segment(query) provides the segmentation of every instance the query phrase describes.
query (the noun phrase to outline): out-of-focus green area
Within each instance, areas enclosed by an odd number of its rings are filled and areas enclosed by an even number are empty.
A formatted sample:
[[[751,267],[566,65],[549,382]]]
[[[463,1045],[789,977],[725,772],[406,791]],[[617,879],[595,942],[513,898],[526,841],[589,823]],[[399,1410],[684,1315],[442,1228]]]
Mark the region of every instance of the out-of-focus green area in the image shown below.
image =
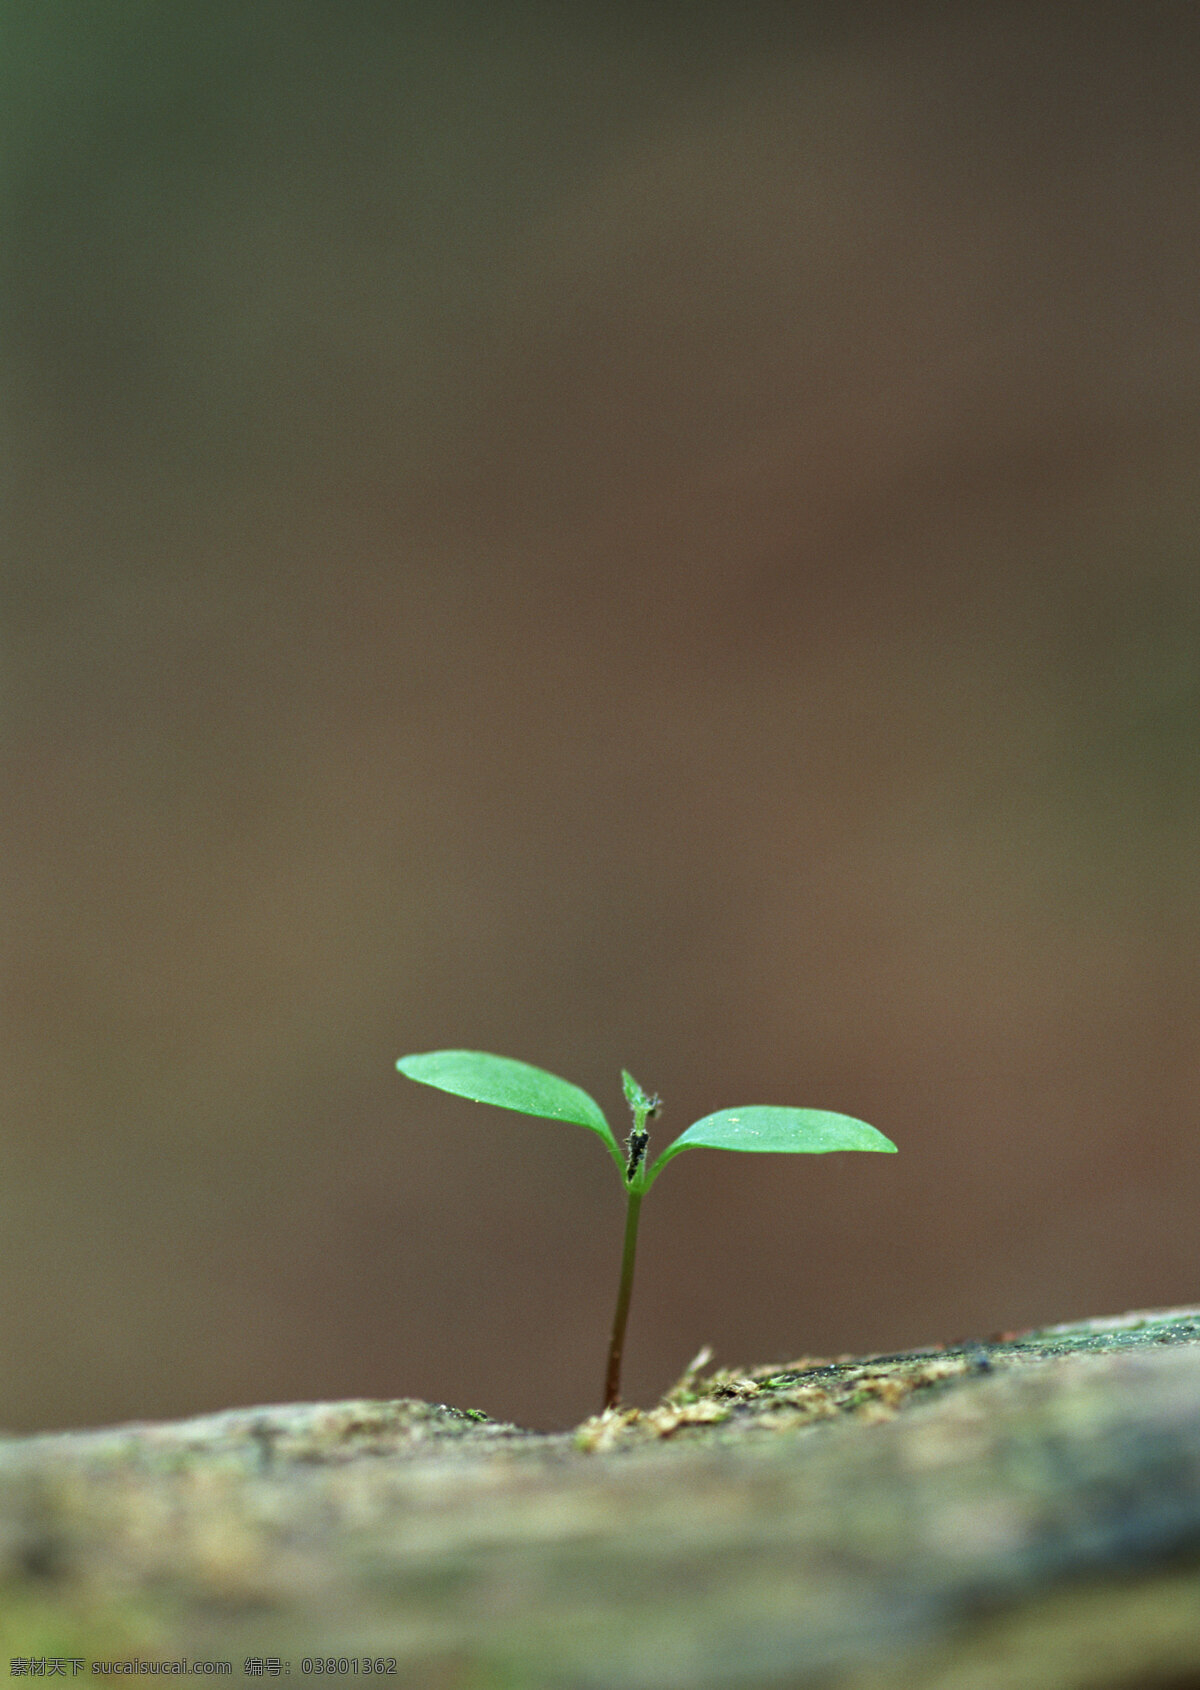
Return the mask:
[[[1196,15],[1191,7],[750,9],[336,4],[9,4],[0,8],[0,198],[5,402],[3,1007],[0,1345],[8,1360],[0,1423],[19,1429],[303,1397],[416,1394],[553,1426],[595,1407],[620,1245],[620,1193],[586,1132],[480,1111],[400,1084],[395,1056],[437,1046],[497,1049],[569,1076],[619,1118],[622,1064],[665,1097],[662,1140],[713,1109],[760,1102],[832,1109],[870,1120],[901,1147],[898,1158],[684,1159],[647,1220],[625,1379],[632,1398],[653,1398],[706,1341],[724,1363],[883,1347],[1200,1297],[1197,1002],[1200,575]]]

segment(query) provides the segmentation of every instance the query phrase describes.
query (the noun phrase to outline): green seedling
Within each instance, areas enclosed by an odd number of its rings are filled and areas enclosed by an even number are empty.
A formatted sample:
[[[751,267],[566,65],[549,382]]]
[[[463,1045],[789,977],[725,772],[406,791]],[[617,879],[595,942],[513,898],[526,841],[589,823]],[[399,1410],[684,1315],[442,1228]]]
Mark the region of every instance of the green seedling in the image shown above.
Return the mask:
[[[640,1210],[644,1196],[667,1163],[683,1151],[701,1147],[747,1152],[820,1153],[839,1151],[895,1152],[896,1146],[876,1129],[855,1118],[825,1111],[759,1105],[720,1111],[694,1122],[651,1163],[647,1155],[649,1133],[646,1123],[658,1113],[662,1100],[646,1093],[628,1071],[622,1071],[625,1096],[633,1115],[633,1126],[622,1152],[599,1106],[586,1092],[553,1074],[516,1060],[475,1051],[443,1050],[401,1057],[396,1068],[411,1079],[460,1096],[534,1116],[579,1124],[598,1134],[615,1162],[628,1199],[619,1289],[608,1355],[603,1405],[606,1410],[618,1405],[624,1340],[632,1291]]]

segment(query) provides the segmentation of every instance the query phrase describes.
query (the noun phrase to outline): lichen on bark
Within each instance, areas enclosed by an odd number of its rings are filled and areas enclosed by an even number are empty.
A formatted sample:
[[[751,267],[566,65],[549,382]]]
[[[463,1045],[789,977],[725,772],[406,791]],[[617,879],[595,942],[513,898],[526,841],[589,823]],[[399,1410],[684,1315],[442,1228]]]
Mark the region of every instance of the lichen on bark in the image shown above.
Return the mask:
[[[431,1690],[718,1690],[778,1686],[887,1690],[1082,1689],[1200,1675],[1200,1311],[1185,1308],[887,1356],[798,1362],[690,1375],[654,1409],[617,1411],[563,1434],[537,1434],[448,1407],[408,1401],[271,1406],[172,1423],[0,1440],[0,1657],[231,1658],[279,1657],[300,1677],[305,1656],[395,1657],[395,1683]]]

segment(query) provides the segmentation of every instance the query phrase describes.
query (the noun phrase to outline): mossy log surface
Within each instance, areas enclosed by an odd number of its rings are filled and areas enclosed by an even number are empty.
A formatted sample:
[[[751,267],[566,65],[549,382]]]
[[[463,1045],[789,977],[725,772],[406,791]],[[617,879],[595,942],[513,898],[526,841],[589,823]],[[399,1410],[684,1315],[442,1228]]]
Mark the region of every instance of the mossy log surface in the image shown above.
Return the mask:
[[[96,1661],[229,1660],[238,1679],[249,1661],[278,1657],[281,1676],[304,1677],[311,1657],[396,1660],[389,1683],[438,1690],[706,1690],[776,1686],[830,1690],[1200,1690],[1200,1309],[1177,1308],[896,1355],[687,1376],[656,1410],[605,1415],[566,1435],[536,1434],[447,1407],[404,1400],[267,1407],[178,1422],[0,1440],[0,1661]]]

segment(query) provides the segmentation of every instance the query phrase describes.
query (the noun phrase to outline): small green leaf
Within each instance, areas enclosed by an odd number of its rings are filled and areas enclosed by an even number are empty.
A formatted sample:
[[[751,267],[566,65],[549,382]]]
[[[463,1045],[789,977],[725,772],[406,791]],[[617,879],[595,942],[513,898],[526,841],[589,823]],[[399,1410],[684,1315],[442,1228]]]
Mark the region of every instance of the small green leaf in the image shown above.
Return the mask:
[[[520,1061],[481,1052],[462,1050],[441,1050],[402,1057],[396,1064],[399,1071],[414,1080],[463,1097],[535,1116],[584,1125],[602,1137],[623,1172],[624,1161],[602,1110],[585,1091],[550,1073]]]
[[[844,1115],[823,1111],[770,1106],[754,1106],[716,1112],[692,1124],[660,1155],[649,1174],[648,1184],[674,1155],[696,1146],[748,1152],[821,1153],[836,1151],[863,1151],[896,1152],[896,1146],[869,1124]]]
[[[651,1110],[653,1101],[628,1070],[622,1069],[622,1079],[625,1096],[630,1108],[636,1116],[639,1112],[644,1116]]]

